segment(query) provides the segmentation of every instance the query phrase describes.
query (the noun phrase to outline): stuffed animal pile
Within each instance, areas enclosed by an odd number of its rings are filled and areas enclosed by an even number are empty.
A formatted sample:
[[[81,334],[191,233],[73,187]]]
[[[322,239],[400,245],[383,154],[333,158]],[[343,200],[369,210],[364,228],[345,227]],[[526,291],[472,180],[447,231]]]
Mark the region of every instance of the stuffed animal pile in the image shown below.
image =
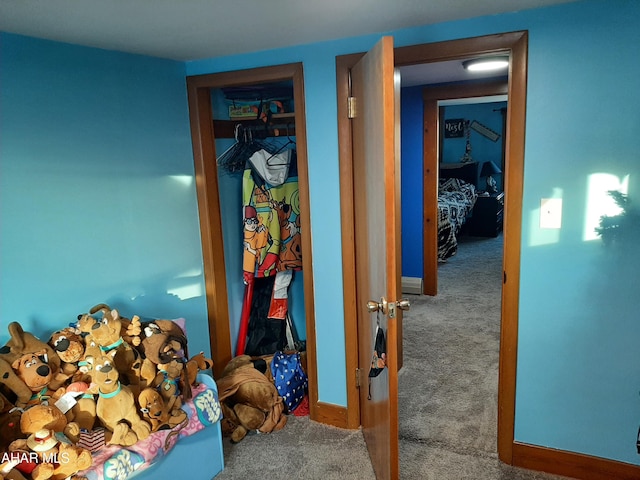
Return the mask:
[[[186,414],[180,407],[184,401],[191,399],[191,387],[196,385],[196,373],[211,369],[213,362],[201,353],[193,357],[188,356],[186,335],[178,324],[170,320],[141,321],[139,317],[125,318],[105,304],[99,304],[77,318],[71,325],[53,332],[46,343],[14,322],[8,325],[10,339],[0,350],[0,479],[23,480],[66,479],[91,466],[91,452],[103,445],[131,446],[157,430],[172,428],[186,421]]]

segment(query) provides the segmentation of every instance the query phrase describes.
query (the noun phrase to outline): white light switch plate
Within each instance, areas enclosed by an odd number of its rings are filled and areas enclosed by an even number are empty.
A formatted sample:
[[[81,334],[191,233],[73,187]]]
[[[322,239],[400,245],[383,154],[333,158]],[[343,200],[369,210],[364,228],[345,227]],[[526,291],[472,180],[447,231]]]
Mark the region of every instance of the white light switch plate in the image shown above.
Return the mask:
[[[557,229],[561,228],[562,214],[562,198],[541,198],[540,217],[540,229]]]

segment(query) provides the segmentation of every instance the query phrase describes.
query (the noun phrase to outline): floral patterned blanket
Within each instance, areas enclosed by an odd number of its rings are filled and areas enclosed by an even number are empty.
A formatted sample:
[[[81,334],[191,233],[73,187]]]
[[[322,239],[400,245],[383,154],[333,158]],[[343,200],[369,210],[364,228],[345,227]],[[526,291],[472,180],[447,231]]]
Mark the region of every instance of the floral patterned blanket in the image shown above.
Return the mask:
[[[221,417],[221,410],[215,385],[210,376],[200,374],[198,377],[199,385],[193,388],[193,398],[185,403],[182,408],[187,414],[188,420],[170,430],[163,430],[152,433],[148,438],[129,447],[113,446],[105,446],[93,453],[93,464],[91,468],[77,474],[91,480],[124,480],[145,469],[162,459],[176,444],[180,439],[194,434],[207,427],[214,425]]]

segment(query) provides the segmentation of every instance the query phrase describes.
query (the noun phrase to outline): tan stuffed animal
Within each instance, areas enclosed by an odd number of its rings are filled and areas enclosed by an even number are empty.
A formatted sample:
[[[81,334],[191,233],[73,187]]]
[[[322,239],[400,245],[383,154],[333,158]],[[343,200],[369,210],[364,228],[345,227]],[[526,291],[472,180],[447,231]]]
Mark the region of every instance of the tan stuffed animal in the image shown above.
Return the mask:
[[[11,322],[8,327],[10,338],[8,342],[0,349],[0,358],[2,358],[10,364],[23,355],[30,353],[39,352],[44,349],[47,353],[47,358],[46,362],[50,367],[52,371],[52,378],[49,386],[54,390],[60,387],[66,380],[65,376],[58,376],[61,362],[59,357],[56,353],[47,343],[42,341],[30,332],[25,332],[22,327],[18,322]]]
[[[66,443],[60,443],[58,450],[58,459],[65,460],[55,465],[52,476],[50,478],[53,480],[63,480],[69,478],[77,478],[72,476],[79,472],[87,469],[91,467],[93,463],[93,459],[89,450]]]
[[[115,367],[113,359],[117,351],[113,351],[94,360],[92,378],[98,388],[98,397],[96,409],[97,416],[105,427],[113,433],[107,443],[128,446],[135,444],[138,440],[142,440],[148,437],[150,432],[150,425],[141,419],[137,412],[135,398],[131,390],[127,386],[120,384],[118,371]]]
[[[187,416],[186,412],[178,408],[170,409],[159,392],[153,388],[146,388],[140,394],[138,398],[138,403],[143,417],[151,426],[151,431],[154,432],[165,427],[172,428],[186,420]]]
[[[69,378],[77,371],[77,362],[81,359],[84,354],[85,348],[85,344],[84,340],[81,336],[79,330],[69,327],[54,332],[49,338],[48,345],[54,349],[58,355],[61,361],[61,372]]]
[[[36,405],[25,410],[20,417],[20,428],[23,433],[28,435],[34,433],[39,430],[46,429],[50,429],[59,432],[65,432],[69,424],[67,418],[58,408],[53,405]]]
[[[26,406],[30,406],[59,399],[64,393],[64,387],[54,391],[48,387],[53,377],[53,370],[47,362],[48,358],[48,354],[46,349],[41,349],[43,350],[31,353],[26,353],[14,360],[12,367],[17,375],[31,391],[32,395]]]
[[[95,342],[89,341],[89,345],[85,347],[85,341],[75,328],[69,327],[52,333],[48,343],[56,352],[61,360],[61,373],[65,375],[71,383],[65,387],[65,392],[83,392],[82,396],[76,397],[76,402],[66,414],[68,419],[78,424],[81,430],[92,430],[96,416],[96,402],[89,389],[91,378],[87,373],[91,368],[85,357],[94,354],[101,355],[101,351]]]
[[[20,379],[11,366],[12,365],[0,356],[0,386],[3,386],[8,390],[4,392],[8,395],[13,394],[16,398],[14,402],[17,407],[25,407],[31,398],[32,392],[21,379]]]
[[[158,364],[158,373],[152,385],[157,388],[165,403],[169,409],[180,408],[182,404],[181,393],[181,379],[184,368],[184,364],[178,360],[174,360],[166,364]]]
[[[95,424],[97,414],[96,411],[97,406],[94,396],[90,391],[90,386],[84,382],[73,382],[66,389],[66,393],[83,394],[75,398],[76,402],[67,414],[67,417],[74,422],[77,423],[81,430],[91,431]]]
[[[140,370],[142,362],[137,351],[132,348],[123,338],[121,334],[122,325],[120,316],[117,310],[113,309],[106,312],[102,320],[94,324],[91,328],[90,338],[95,341],[100,348],[105,353],[109,353],[113,351],[115,354],[113,358],[114,365],[120,374],[122,383],[129,386],[136,395],[139,393],[141,387],[140,382]]]
[[[123,337],[124,341],[131,345],[136,346],[140,345],[141,324],[138,316],[134,316],[130,321],[130,319],[120,316],[121,330],[121,336]],[[111,316],[111,308],[107,305],[102,303],[91,308],[89,314],[82,314],[78,315],[77,327],[83,334],[90,334],[94,324],[99,323],[92,315],[102,311],[103,318]]]
[[[147,323],[143,323],[142,340],[138,348],[145,358],[156,364],[166,364],[175,359],[183,359],[188,357],[187,350],[187,338],[181,327],[171,320],[157,320]]]
[[[8,449],[13,452],[34,452],[37,457],[35,468],[31,471],[30,475],[33,480],[63,480],[70,477],[80,471],[89,468],[92,464],[92,457],[89,451],[58,440],[54,431],[47,429],[42,429],[32,434],[25,440],[15,440]]]
[[[231,360],[223,372],[222,376],[217,382],[219,393],[219,398],[224,416],[222,424],[223,434],[231,436],[231,441],[236,443],[242,440],[249,431],[256,430],[262,433],[268,433],[282,429],[286,424],[287,419],[284,413],[284,404],[274,384],[262,373],[255,368],[249,356],[243,355]]]
[[[212,359],[205,357],[203,351],[198,354],[193,356],[186,362],[185,367],[187,381],[189,385],[196,385],[196,379],[198,372],[202,371],[209,370],[213,367],[213,363]]]

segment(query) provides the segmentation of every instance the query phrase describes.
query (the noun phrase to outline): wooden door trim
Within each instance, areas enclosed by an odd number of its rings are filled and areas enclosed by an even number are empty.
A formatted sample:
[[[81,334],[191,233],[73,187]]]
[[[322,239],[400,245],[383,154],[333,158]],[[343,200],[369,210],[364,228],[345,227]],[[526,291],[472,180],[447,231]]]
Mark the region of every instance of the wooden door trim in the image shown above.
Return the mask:
[[[513,451],[513,465],[523,468],[540,471],[572,478],[595,480],[637,480],[640,476],[640,466],[624,462],[615,461],[578,453],[514,442]]]
[[[347,400],[346,427],[353,429],[360,427],[359,389],[356,385],[356,379],[358,364],[358,340],[356,294],[355,227],[354,198],[353,144],[352,139],[351,124],[348,117],[348,98],[350,94],[350,82],[349,73],[351,69],[365,53],[337,56],[336,59],[338,114],[339,164],[340,182],[340,196],[342,251],[342,262],[344,298],[345,338],[345,348],[347,388]]]
[[[427,87],[423,89],[424,112],[423,117],[424,126],[423,157],[423,262],[423,294],[433,296],[437,295],[438,283],[438,256],[437,233],[438,209],[437,196],[427,193],[436,192],[438,187],[439,165],[442,137],[440,126],[441,122],[438,100],[444,100],[481,97],[493,95],[508,95],[508,81],[491,79],[486,81],[462,84]]]
[[[214,363],[214,374],[219,375],[232,356],[223,241],[221,229],[217,228],[221,223],[220,215],[218,181],[211,90],[222,87],[246,85],[292,79],[294,88],[296,137],[301,219],[301,238],[303,254],[303,269],[304,295],[307,337],[307,372],[309,383],[310,417],[314,419],[339,417],[341,413],[331,410],[324,412],[318,401],[317,374],[317,352],[316,347],[312,260],[312,246],[309,203],[309,191],[304,84],[302,63],[288,64],[227,72],[190,76],[186,79],[187,87],[200,223],[211,352]]]
[[[503,286],[498,399],[498,455],[503,462],[511,464],[513,460],[515,405],[515,393],[519,288],[519,269],[522,208],[522,185],[523,179],[528,35],[527,31],[521,31],[474,38],[395,48],[395,66],[401,66],[466,58],[478,54],[506,52],[512,56],[509,79],[509,106],[508,110],[509,136],[507,143],[509,166],[505,172],[505,195],[506,199],[504,229],[505,242],[504,255],[505,282]],[[349,121],[346,114],[348,91],[348,71],[363,54],[359,53],[336,57],[340,178],[342,213],[341,225],[342,229],[345,331],[346,352],[357,349],[357,336],[355,304],[354,252],[355,248],[352,222],[347,223],[352,210],[348,204],[353,204],[353,180],[350,131]],[[357,354],[347,356],[347,416],[349,425],[359,424],[358,397],[354,379],[357,366]]]

